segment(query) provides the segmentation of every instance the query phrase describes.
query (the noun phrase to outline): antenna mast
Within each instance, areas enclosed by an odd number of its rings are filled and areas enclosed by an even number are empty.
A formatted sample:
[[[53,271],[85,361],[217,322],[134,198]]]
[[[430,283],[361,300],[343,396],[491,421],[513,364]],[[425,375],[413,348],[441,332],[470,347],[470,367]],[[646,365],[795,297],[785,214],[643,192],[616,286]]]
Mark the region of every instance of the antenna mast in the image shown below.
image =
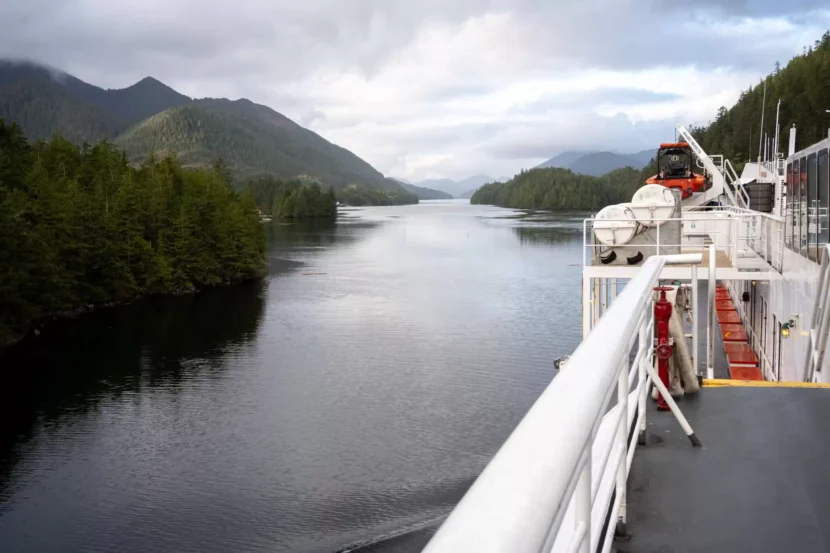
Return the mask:
[[[776,118],[775,143],[775,152],[774,159],[777,159],[779,150],[780,130],[779,122],[780,112],[781,99],[779,98],[777,105]]]
[[[761,157],[763,149],[763,143],[764,131],[763,133],[764,123],[765,102],[766,96],[766,78],[764,84],[764,89],[762,105],[761,130],[759,138],[759,159],[758,157],[759,165],[761,162]]]

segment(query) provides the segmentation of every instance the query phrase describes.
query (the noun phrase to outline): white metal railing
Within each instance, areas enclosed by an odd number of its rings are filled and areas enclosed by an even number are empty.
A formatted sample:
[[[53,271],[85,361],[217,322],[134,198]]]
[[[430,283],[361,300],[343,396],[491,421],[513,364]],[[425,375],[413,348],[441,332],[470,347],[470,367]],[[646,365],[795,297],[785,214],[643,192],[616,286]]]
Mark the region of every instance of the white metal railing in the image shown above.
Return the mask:
[[[722,170],[728,187],[731,187],[735,194],[735,199],[737,202],[737,207],[748,209],[750,205],[750,198],[748,193],[731,163],[728,159],[724,159],[722,166]]]
[[[711,155],[707,154],[686,128],[678,123],[677,130],[681,138],[686,141],[696,155],[698,167],[702,168],[711,178],[712,186],[696,197],[688,201],[692,205],[704,205],[724,194],[731,205],[742,208],[750,208],[750,197],[739,176],[729,160],[722,155]],[[776,166],[781,176],[780,167]]]
[[[759,177],[763,179],[772,179],[776,182],[785,175],[786,160],[782,158],[763,162],[762,161],[761,168],[764,172],[759,173]]]
[[[736,171],[731,163],[729,159],[725,159],[723,163],[724,170],[729,176],[733,181],[740,181],[739,177]]]
[[[665,263],[700,263],[701,254],[680,256],[657,256],[649,258],[569,359],[562,372],[547,387],[429,543],[424,553],[528,553],[609,551],[618,516],[624,521],[627,477],[637,444],[637,429],[645,429],[646,396],[653,379],[695,445],[696,438],[662,383],[653,378],[653,290]],[[628,364],[633,345],[638,344],[634,363]],[[616,406],[608,409],[615,394]]]
[[[783,256],[786,219],[780,216],[732,206],[707,207],[697,206],[686,209],[686,211],[696,213],[703,210],[740,215],[745,216],[749,222],[745,235],[747,245],[776,270],[780,273],[783,271]]]
[[[781,272],[783,257],[783,218],[768,214],[731,206],[724,206],[715,208],[691,208],[680,218],[655,219],[662,224],[653,228],[651,234],[652,242],[620,245],[621,248],[640,249],[643,253],[666,254],[668,249],[676,250],[676,253],[700,252],[707,245],[690,241],[688,235],[709,237],[717,250],[725,254],[734,269],[756,271],[760,268],[755,263],[743,268],[740,258],[758,256],[776,271]],[[609,247],[594,240],[593,235],[593,224],[598,219],[590,218],[583,221],[583,266],[596,265],[600,252]],[[678,222],[691,225],[681,230],[681,241],[677,244],[676,237],[666,242],[666,231],[661,229],[665,222]],[[631,221],[624,219],[602,219],[603,223],[626,223]],[[698,224],[699,229],[691,229]]]
[[[821,372],[830,331],[830,244],[824,246],[821,256],[821,261],[815,301],[810,320],[807,345],[807,356],[805,362],[805,369],[804,382],[818,382],[822,380]]]
[[[682,241],[678,243],[674,237],[666,240],[666,232],[664,228],[664,223],[674,222],[687,223],[721,223],[720,227],[714,227],[704,232],[714,241],[716,250],[725,252],[732,263],[737,258],[738,226],[732,217],[715,218],[710,215],[693,215],[680,218],[671,218],[653,219],[658,225],[652,229],[653,242],[648,243],[620,244],[619,248],[641,249],[645,253],[650,253],[654,255],[666,254],[665,249],[677,249],[677,253],[699,253],[706,245]],[[595,259],[601,250],[610,247],[592,240],[593,223],[599,220],[594,218],[590,218],[583,221],[583,242],[584,248],[583,263],[586,267],[591,264],[589,260]],[[626,223],[631,221],[626,219],[602,219],[602,223]]]
[[[583,275],[582,316],[582,337],[587,337],[591,330],[605,313],[619,293],[623,279],[608,277]],[[699,370],[701,361],[704,361],[704,367],[712,368],[712,361],[709,357],[708,365],[700,355],[699,316],[699,267],[696,263],[691,265],[690,272],[690,298],[689,309],[692,324],[691,333],[685,336],[692,339],[692,347],[690,351],[693,366],[700,376],[706,377],[712,372],[705,369]],[[714,299],[714,293],[716,286],[716,265],[713,260],[708,269],[709,288],[711,299],[708,309],[713,313],[715,308]],[[711,321],[707,321],[709,325],[706,336],[708,349],[713,340]],[[709,245],[708,255],[714,256],[714,247]],[[690,254],[690,259],[696,259],[700,253]],[[672,259],[683,259],[675,255]]]
[[[726,183],[723,166],[723,156],[718,155],[712,156],[708,155],[688,130],[682,125],[678,124],[676,127],[678,133],[682,140],[686,141],[694,153],[698,161],[698,165],[703,167],[705,171],[711,178],[712,186],[700,194],[686,201],[691,205],[703,205],[725,194],[732,205],[738,205],[738,202],[733,192]]]

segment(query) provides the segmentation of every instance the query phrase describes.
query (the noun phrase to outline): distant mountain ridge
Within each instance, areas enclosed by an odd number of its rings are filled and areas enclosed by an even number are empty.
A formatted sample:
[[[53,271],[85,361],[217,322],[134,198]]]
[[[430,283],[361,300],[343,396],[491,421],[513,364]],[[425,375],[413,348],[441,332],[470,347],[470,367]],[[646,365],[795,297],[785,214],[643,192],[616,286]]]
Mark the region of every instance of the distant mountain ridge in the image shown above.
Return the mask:
[[[26,61],[0,60],[0,86],[27,81],[58,85],[66,92],[77,100],[93,106],[119,121],[122,126],[128,126],[169,108],[192,102],[191,98],[181,94],[152,77],[147,77],[129,87],[122,89],[104,89],[90,84],[62,71]]]
[[[552,158],[535,167],[536,168],[568,168],[574,162],[586,155],[595,153],[595,151],[566,151],[558,154]]]
[[[451,194],[438,190],[414,185],[401,179],[392,179],[399,183],[404,189],[418,196],[419,200],[431,200],[452,199],[453,197]]]
[[[418,200],[395,181],[389,179],[353,153],[327,140],[268,107],[243,99],[204,98],[194,99],[180,93],[152,77],[147,77],[124,89],[105,89],[92,85],[62,71],[25,61],[0,60],[0,118],[18,124],[29,139],[50,138],[56,131],[74,143],[94,143],[104,139],[111,140],[126,151],[131,161],[142,162],[152,154],[177,156],[185,166],[197,167],[208,166],[221,157],[235,176],[243,179],[267,173],[282,178],[311,177],[339,190],[353,184]]]
[[[483,174],[479,174],[457,181],[450,179],[428,179],[413,183],[413,185],[440,191],[449,194],[453,197],[458,198],[468,198],[467,193],[476,190],[485,184],[498,181],[497,179]]]
[[[33,140],[50,138],[56,130],[73,143],[96,142],[103,138],[114,138],[124,126],[122,122],[98,107],[84,102],[65,89],[37,79],[28,79],[0,85],[0,119],[17,123],[28,138]]]
[[[566,168],[575,173],[596,176],[600,176],[624,167],[630,167],[639,170],[646,166],[656,154],[656,149],[651,149],[629,154],[622,154],[606,151],[593,151],[589,152],[581,151],[564,151],[534,168]]]

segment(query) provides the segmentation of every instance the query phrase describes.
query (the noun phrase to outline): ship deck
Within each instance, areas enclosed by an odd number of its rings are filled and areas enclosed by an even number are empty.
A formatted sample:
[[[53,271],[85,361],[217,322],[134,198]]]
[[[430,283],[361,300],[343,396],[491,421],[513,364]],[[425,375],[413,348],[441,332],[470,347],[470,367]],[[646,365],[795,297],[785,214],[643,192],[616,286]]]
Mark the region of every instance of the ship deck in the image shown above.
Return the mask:
[[[830,390],[826,389],[742,385],[704,387],[696,397],[683,399],[678,404],[703,444],[703,448],[692,448],[671,413],[659,413],[651,409],[648,415],[648,442],[634,457],[629,481],[628,526],[631,540],[615,542],[617,552],[648,553],[731,551],[772,552],[788,551],[815,552],[830,550],[830,527],[826,522],[830,516],[830,471],[826,468],[830,453],[830,441],[826,440],[823,428],[830,416]]]
[[[714,334],[714,380],[707,380],[698,394],[677,399],[678,404],[704,447],[694,449],[671,413],[658,412],[654,401],[648,401],[647,443],[635,453],[627,486],[628,539],[615,540],[612,550],[621,553],[685,553],[723,551],[744,551],[756,553],[788,551],[811,552],[830,551],[830,492],[830,470],[826,469],[830,453],[830,440],[824,439],[823,426],[830,417],[830,390],[827,385],[731,381],[722,336],[717,325]],[[433,526],[351,550],[355,553],[414,553],[422,550],[437,528]],[[700,347],[698,374],[705,374],[707,282],[700,282],[698,292]],[[691,323],[685,319],[686,332],[691,332]]]
[[[629,476],[627,502],[629,541],[615,541],[615,550],[621,553],[684,553],[718,551],[750,551],[754,553],[789,551],[811,552],[830,551],[830,474],[826,464],[830,458],[830,441],[824,438],[823,426],[830,417],[830,389],[825,385],[731,381],[721,333],[716,328],[714,348],[714,380],[706,381],[699,394],[679,399],[678,405],[704,446],[694,449],[671,413],[658,412],[653,401],[648,403],[647,443],[636,451]],[[706,313],[706,283],[700,283],[698,298],[700,313]],[[699,318],[702,351],[705,347],[706,315]],[[705,356],[698,361],[699,374],[705,374]]]
[[[733,261],[728,252],[719,248],[715,253],[716,280],[776,280],[780,278],[780,274],[766,261],[754,251],[743,250],[738,253],[737,259]],[[584,276],[592,278],[608,278],[629,279],[634,277],[642,266],[645,260],[635,264],[618,264],[604,265],[595,260],[590,260],[584,269]],[[698,278],[702,281],[708,280],[709,257],[707,248],[683,247],[679,253],[688,254],[702,253],[702,260],[698,267]],[[664,268],[662,274],[664,279],[675,280],[688,280],[691,265],[683,264],[674,264]]]

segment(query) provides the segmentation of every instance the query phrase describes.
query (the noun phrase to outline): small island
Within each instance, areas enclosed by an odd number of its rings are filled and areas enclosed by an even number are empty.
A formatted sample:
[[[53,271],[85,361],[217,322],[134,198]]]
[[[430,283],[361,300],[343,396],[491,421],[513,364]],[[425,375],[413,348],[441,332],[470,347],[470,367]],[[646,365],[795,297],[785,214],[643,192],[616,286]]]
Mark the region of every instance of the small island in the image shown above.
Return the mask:
[[[568,169],[558,168],[539,168],[523,171],[508,181],[486,184],[477,190],[471,197],[471,204],[482,204],[519,209],[559,210],[564,209],[598,209],[607,205],[628,201],[633,193],[643,184],[654,169],[649,166],[642,170],[636,170],[629,167],[614,170],[600,177],[574,173]]]

